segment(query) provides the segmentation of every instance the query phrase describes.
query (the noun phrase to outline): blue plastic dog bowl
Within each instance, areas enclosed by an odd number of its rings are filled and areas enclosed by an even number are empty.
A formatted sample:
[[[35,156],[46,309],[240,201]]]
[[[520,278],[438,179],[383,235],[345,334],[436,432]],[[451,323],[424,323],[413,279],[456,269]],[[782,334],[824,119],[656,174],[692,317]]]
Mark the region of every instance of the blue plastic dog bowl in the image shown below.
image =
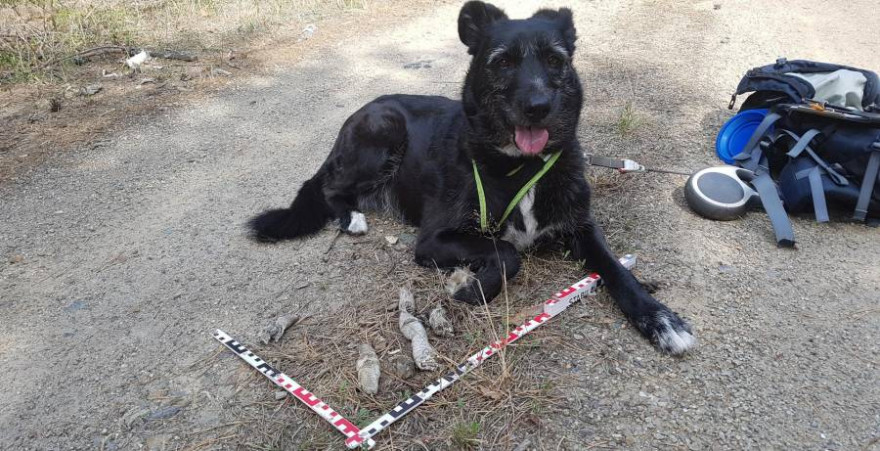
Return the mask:
[[[767,114],[769,110],[763,109],[754,109],[740,112],[731,118],[724,124],[720,130],[715,142],[716,153],[721,160],[728,164],[734,164],[734,156],[742,152],[754,132]]]

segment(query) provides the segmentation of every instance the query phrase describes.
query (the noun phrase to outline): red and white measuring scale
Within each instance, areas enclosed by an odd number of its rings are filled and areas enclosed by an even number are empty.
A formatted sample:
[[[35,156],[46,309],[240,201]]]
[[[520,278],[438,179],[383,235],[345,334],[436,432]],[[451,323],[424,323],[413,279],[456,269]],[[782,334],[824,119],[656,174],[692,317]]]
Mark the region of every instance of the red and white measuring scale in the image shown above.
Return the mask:
[[[542,304],[542,312],[509,332],[507,336],[490,344],[417,393],[399,403],[393,408],[363,428],[359,428],[338,413],[287,375],[278,371],[230,336],[218,329],[214,333],[215,338],[264,375],[310,408],[346,437],[345,444],[350,448],[364,447],[369,449],[376,445],[373,437],[429,399],[439,392],[447,388],[507,346],[544,324],[567,309],[570,305],[589,295],[594,295],[602,282],[598,274],[594,273],[586,278],[556,293]],[[636,257],[627,255],[619,260],[623,266],[630,269],[636,264]]]

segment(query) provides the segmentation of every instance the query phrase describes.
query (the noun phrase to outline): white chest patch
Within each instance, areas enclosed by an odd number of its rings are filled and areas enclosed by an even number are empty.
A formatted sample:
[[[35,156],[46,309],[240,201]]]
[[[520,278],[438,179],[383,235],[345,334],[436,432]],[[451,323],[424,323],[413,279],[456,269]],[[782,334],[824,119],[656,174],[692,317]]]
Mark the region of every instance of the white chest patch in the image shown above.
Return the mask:
[[[547,231],[547,229],[539,229],[537,220],[533,210],[535,198],[535,188],[533,187],[522,199],[517,207],[523,216],[523,221],[524,229],[517,229],[514,223],[510,223],[503,236],[502,239],[511,243],[519,250],[525,249],[532,245],[537,239]]]

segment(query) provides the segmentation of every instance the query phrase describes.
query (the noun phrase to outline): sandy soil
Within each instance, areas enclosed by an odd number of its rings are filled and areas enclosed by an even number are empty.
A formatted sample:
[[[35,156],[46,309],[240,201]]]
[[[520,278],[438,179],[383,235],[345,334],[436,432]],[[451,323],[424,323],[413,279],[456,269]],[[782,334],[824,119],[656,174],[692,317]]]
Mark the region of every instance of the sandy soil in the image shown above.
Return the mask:
[[[337,380],[350,380],[356,357],[352,329],[336,315],[370,304],[382,311],[403,274],[421,274],[420,295],[441,297],[438,279],[431,272],[412,267],[408,249],[384,247],[384,236],[413,232],[382,218],[370,217],[374,229],[364,238],[341,237],[329,253],[333,230],[307,241],[265,247],[246,239],[243,224],[254,211],[286,203],[326,156],[340,124],[363,103],[385,92],[456,95],[468,58],[456,35],[457,5],[443,4],[415,16],[387,17],[318,42],[298,63],[279,64],[265,75],[235,82],[217,96],[142,119],[94,144],[54,157],[32,171],[0,185],[0,369],[0,449],[322,449],[341,441],[313,415],[287,400],[275,400],[272,388],[213,342],[209,331],[217,327],[254,344],[258,330],[277,314],[294,311],[310,316],[305,325],[320,345],[315,354],[300,359],[292,343],[310,338],[291,334],[281,344],[259,349],[300,365],[283,368],[304,382],[317,377],[311,360],[323,345],[351,358]],[[483,448],[560,449],[612,448],[655,449],[877,449],[880,436],[880,278],[878,230],[853,223],[816,224],[810,217],[795,220],[799,250],[776,249],[768,220],[759,212],[729,224],[703,220],[686,210],[679,176],[648,174],[623,177],[592,168],[597,185],[596,211],[617,251],[638,253],[640,277],[662,282],[657,296],[693,322],[701,345],[696,352],[680,360],[658,354],[629,327],[604,296],[578,306],[519,351],[521,357],[547,361],[528,373],[551,383],[547,402],[509,424],[483,422],[478,437]],[[782,56],[826,60],[880,70],[880,57],[869,32],[880,26],[874,3],[795,0],[775,2],[717,0],[713,2],[611,0],[573,4],[579,34],[577,62],[587,96],[580,134],[588,151],[633,158],[651,166],[690,170],[715,163],[713,134],[728,116],[728,96],[744,71]],[[457,408],[452,397],[378,438],[384,448],[457,448],[447,429],[432,428],[434,411],[480,422],[482,412]],[[510,289],[512,301],[527,306],[579,274],[574,264],[542,279],[537,255]],[[618,133],[617,121],[626,104],[631,102],[642,125],[624,137]],[[502,2],[510,15],[522,17],[538,7],[539,2]],[[353,394],[347,412],[390,408]]]

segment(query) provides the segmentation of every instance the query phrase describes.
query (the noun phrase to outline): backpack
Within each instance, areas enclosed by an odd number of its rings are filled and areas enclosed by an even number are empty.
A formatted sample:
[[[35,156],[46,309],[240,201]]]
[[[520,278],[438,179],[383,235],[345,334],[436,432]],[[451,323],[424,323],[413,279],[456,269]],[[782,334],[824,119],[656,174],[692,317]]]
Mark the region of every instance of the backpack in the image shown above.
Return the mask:
[[[880,217],[880,112],[880,82],[875,72],[839,65],[800,60],[792,61],[781,59],[774,64],[751,69],[741,80],[729,106],[733,109],[737,95],[750,93],[740,110],[767,109],[767,114],[752,135],[742,152],[734,158],[736,164],[755,173],[753,183],[771,220],[779,246],[793,246],[796,240],[786,213],[813,212],[820,223],[830,221],[829,207],[850,209],[856,221],[865,221],[870,217]]]

